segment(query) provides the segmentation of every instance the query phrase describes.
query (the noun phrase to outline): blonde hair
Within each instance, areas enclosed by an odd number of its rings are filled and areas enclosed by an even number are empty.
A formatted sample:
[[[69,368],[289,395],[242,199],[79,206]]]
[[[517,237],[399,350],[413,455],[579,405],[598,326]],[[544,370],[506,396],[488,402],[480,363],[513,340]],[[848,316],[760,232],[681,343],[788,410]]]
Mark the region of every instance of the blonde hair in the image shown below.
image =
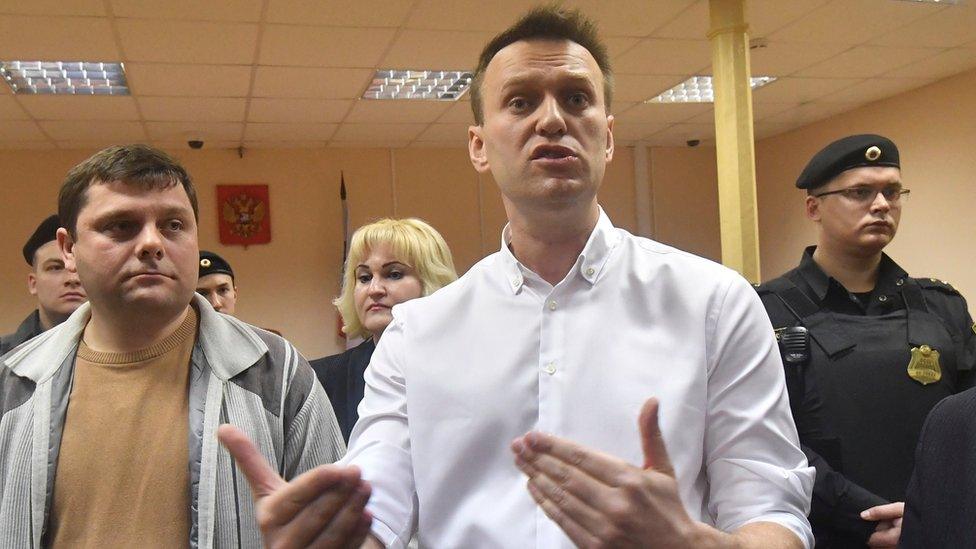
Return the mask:
[[[422,295],[427,296],[457,279],[451,252],[447,244],[438,231],[424,221],[415,218],[397,219],[386,218],[363,226],[356,230],[351,239],[349,254],[344,268],[341,294],[332,302],[338,309],[344,324],[343,331],[350,337],[368,338],[372,335],[364,328],[357,314],[354,299],[354,291],[356,284],[356,269],[366,258],[374,246],[389,245],[397,258],[414,269],[422,284]]]

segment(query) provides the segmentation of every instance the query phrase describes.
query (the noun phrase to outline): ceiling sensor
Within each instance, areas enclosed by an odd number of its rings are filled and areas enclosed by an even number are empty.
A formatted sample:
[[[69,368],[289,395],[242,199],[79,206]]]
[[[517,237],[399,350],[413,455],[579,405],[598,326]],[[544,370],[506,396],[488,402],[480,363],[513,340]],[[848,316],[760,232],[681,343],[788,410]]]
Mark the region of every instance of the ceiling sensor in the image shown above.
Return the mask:
[[[757,37],[759,38],[754,38],[749,41],[749,46],[750,50],[765,48],[768,46],[768,39],[764,37]]]

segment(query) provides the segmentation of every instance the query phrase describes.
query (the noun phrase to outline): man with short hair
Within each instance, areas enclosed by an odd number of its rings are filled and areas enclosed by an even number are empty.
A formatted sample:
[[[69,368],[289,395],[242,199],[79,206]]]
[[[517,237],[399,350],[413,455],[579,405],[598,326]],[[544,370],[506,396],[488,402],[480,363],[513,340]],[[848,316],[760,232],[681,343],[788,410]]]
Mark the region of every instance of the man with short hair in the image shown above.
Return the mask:
[[[238,293],[234,273],[229,263],[216,253],[201,249],[199,263],[199,278],[196,286],[196,292],[205,298],[217,312],[234,316],[235,312]]]
[[[883,251],[896,235],[909,190],[903,185],[899,150],[893,141],[877,134],[857,134],[835,140],[815,154],[794,183],[804,191],[805,214],[817,227],[817,244],[805,249],[798,267],[757,287],[781,344],[792,411],[806,456],[817,472],[810,518],[819,548],[894,547],[899,541],[906,489],[912,471],[914,451],[925,417],[940,401],[971,386],[976,358],[976,336],[965,299],[950,285],[938,279],[912,277]]]
[[[327,398],[306,361],[287,341],[216,311],[195,292],[199,260],[197,238],[198,211],[194,187],[184,168],[163,153],[142,145],[106,148],[70,170],[60,192],[58,243],[67,270],[77,273],[91,300],[67,321],[27,343],[0,362],[0,547],[82,546],[97,547],[142,546],[242,547],[261,543],[250,492],[238,478],[233,462],[220,450],[214,435],[220,423],[233,423],[258,442],[258,453],[287,479],[340,457],[345,446]]]
[[[27,278],[28,292],[36,298],[37,308],[23,321],[15,332],[0,337],[0,357],[16,346],[65,321],[87,298],[76,273],[66,270],[55,237],[60,224],[57,214],[53,214],[42,221],[24,245],[23,254],[25,260],[31,268]]]
[[[357,542],[361,526],[373,521],[368,546],[403,547],[415,532],[421,545],[436,547],[802,547],[812,540],[806,516],[813,476],[799,447],[789,411],[781,364],[766,314],[747,281],[729,269],[614,227],[597,202],[597,192],[614,151],[608,57],[592,26],[580,13],[540,7],[488,43],[471,87],[476,124],[469,129],[469,154],[476,171],[494,175],[509,219],[499,251],[478,263],[456,282],[432,295],[398,305],[365,374],[366,390],[345,462],[356,469],[331,468],[327,481],[281,484],[231,428],[220,434],[255,487],[273,487],[257,493],[267,542],[302,545],[315,538]],[[367,511],[328,484],[339,483],[373,493]],[[359,469],[366,481],[355,483]]]

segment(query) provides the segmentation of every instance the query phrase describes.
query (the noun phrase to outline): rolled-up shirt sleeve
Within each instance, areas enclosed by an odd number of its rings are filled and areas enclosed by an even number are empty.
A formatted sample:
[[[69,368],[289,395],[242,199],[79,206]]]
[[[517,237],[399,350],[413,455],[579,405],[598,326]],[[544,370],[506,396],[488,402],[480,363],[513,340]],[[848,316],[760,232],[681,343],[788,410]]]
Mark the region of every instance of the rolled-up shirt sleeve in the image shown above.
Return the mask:
[[[791,417],[782,364],[768,316],[752,288],[740,277],[729,285],[723,299],[718,299],[710,312],[711,336],[708,341],[708,416],[704,447],[709,487],[708,509],[719,529],[732,531],[748,523],[763,521],[777,523],[791,530],[810,548],[813,544],[812,530],[806,517],[809,511],[815,472],[801,450],[795,425]]]
[[[411,536],[416,515],[415,493],[407,413],[406,379],[403,373],[403,324],[395,318],[386,329],[365,372],[365,395],[358,409],[359,419],[351,434],[349,450],[341,463],[360,467],[364,477],[372,486],[372,494],[367,508],[373,517],[372,534],[389,547],[405,547]]]

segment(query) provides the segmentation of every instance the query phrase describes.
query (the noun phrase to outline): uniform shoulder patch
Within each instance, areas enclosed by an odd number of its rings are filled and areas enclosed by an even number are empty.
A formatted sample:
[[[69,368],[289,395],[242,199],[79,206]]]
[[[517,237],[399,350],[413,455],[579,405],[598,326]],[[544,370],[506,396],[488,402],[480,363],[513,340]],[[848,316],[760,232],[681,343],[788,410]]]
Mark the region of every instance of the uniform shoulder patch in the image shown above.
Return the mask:
[[[949,283],[943,280],[932,278],[915,278],[916,282],[924,289],[929,289],[938,290],[948,294],[960,295],[958,291]]]

